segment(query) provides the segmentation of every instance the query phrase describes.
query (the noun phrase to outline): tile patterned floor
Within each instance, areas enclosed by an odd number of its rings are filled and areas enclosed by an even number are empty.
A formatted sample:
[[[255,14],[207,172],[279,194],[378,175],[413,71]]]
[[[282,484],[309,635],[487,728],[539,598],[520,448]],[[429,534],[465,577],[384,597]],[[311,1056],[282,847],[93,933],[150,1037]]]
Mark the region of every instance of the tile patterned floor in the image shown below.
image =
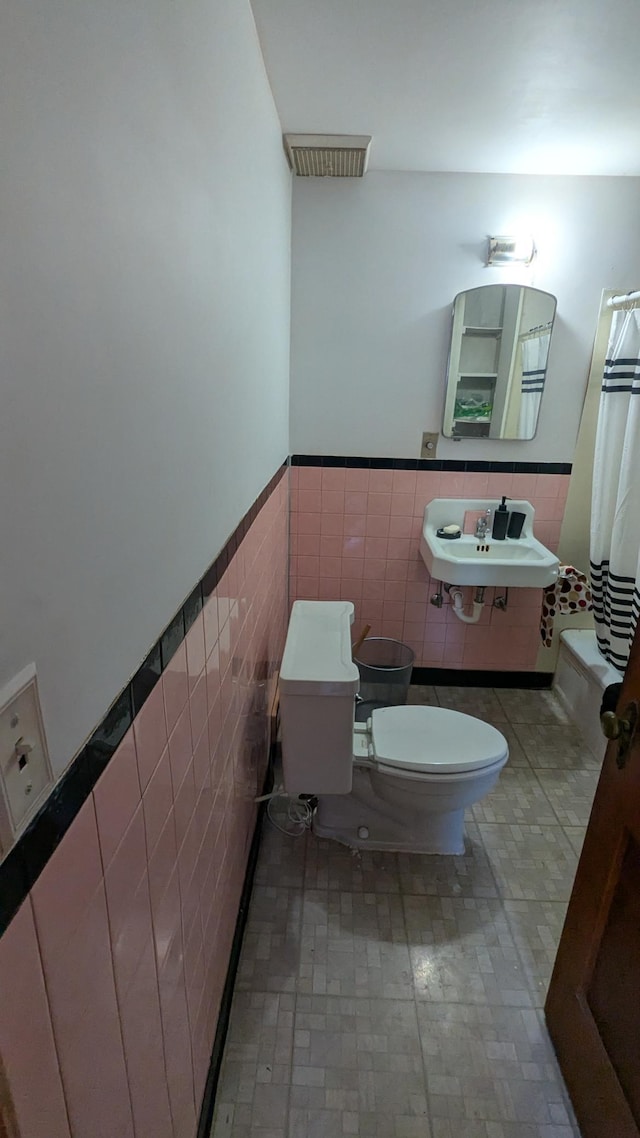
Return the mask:
[[[494,792],[468,812],[465,855],[452,857],[353,852],[315,837],[289,838],[266,824],[237,980],[232,1015],[218,1090],[212,1138],[576,1138],[578,1131],[545,1028],[542,1009],[602,758],[591,753],[551,692],[432,687],[411,689],[411,701],[451,706],[495,724],[509,739],[510,759]]]

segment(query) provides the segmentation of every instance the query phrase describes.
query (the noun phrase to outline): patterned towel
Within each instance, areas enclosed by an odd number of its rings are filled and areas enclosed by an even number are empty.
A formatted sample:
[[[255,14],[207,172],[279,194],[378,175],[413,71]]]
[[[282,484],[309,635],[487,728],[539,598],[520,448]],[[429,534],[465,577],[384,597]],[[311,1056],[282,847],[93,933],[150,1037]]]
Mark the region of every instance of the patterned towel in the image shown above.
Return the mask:
[[[586,575],[571,565],[560,565],[558,579],[543,590],[543,599],[540,630],[541,638],[545,647],[551,647],[552,641],[554,620],[557,614],[573,614],[583,611],[590,611],[593,607],[591,590]]]

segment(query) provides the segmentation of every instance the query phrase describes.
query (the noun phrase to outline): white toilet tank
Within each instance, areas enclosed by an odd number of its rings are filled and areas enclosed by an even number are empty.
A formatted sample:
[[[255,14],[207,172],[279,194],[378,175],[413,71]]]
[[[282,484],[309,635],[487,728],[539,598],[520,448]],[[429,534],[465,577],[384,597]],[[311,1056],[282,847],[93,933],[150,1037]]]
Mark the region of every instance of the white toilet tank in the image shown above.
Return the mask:
[[[350,628],[354,618],[354,606],[350,601],[296,601],[292,608],[279,680],[284,784],[289,794],[347,794],[352,788],[354,704],[359,685],[359,672],[352,659]]]

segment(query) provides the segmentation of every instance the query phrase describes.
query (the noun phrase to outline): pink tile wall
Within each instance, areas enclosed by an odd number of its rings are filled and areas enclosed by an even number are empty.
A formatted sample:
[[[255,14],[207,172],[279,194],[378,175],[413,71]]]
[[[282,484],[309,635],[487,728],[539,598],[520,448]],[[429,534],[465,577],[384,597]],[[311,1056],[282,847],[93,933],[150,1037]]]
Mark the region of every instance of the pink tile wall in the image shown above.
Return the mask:
[[[534,670],[539,644],[540,590],[511,589],[506,613],[491,606],[494,590],[486,589],[485,606],[478,625],[465,625],[455,616],[448,602],[440,610],[428,603],[434,588],[418,550],[425,505],[434,497],[499,498],[500,494],[531,501],[536,511],[535,533],[551,550],[557,549],[570,476],[545,475],[373,470],[341,468],[293,467],[291,471],[291,528],[290,599],[350,599],[356,606],[356,628],[370,623],[373,635],[399,638],[414,649],[417,665],[461,669]],[[473,590],[466,589],[465,598],[470,605]]]
[[[253,799],[262,787],[267,757],[267,685],[281,654],[286,630],[288,482],[283,478],[261,511],[219,583],[74,822],[0,942],[0,1054],[24,1138],[194,1138],[256,813]]]
[[[0,1049],[6,1078],[11,1089],[19,1132],[32,1138],[69,1138],[70,1132],[44,979],[31,902],[27,898],[0,941]],[[34,1094],[34,1071],[38,1077],[38,1094]]]

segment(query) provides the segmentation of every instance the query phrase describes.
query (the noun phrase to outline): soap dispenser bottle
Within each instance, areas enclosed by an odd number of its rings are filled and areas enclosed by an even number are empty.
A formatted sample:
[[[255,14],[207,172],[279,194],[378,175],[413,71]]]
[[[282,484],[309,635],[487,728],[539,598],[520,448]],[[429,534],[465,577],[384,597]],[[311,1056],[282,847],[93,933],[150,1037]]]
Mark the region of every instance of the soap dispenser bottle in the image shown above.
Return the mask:
[[[509,512],[506,506],[507,497],[502,495],[501,505],[495,510],[492,531],[492,538],[495,540],[503,540],[506,538],[509,519]]]

